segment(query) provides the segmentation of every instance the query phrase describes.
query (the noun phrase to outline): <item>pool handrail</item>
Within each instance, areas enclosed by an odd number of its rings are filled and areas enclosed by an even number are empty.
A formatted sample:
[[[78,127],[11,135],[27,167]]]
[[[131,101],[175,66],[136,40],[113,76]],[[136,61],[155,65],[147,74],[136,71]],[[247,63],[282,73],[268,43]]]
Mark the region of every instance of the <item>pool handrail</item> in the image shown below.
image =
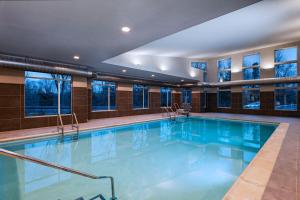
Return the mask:
[[[61,114],[57,114],[57,129],[58,133],[61,128],[62,134],[63,136],[64,134],[64,126]]]
[[[76,114],[75,112],[72,112],[72,129],[75,128],[76,128],[77,132],[78,135],[79,132],[79,125]],[[75,125],[74,123],[75,120]]]
[[[111,200],[117,200],[117,197],[115,196],[114,179],[112,176],[97,176],[83,172],[73,169],[63,166],[48,162],[35,158],[28,156],[19,154],[2,148],[0,148],[0,154],[8,157],[15,158],[28,161],[35,163],[52,168],[64,171],[70,173],[85,177],[92,179],[110,179],[111,187]]]

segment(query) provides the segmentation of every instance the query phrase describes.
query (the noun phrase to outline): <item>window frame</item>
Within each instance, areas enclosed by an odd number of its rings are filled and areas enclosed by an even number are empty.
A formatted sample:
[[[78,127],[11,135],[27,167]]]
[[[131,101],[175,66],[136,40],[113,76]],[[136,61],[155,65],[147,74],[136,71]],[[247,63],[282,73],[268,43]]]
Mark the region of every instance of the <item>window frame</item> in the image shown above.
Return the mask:
[[[115,90],[116,90],[115,93],[115,100],[116,102],[117,100],[117,84],[116,82],[108,81],[98,80],[94,80],[91,82],[98,81],[105,82],[109,83],[107,98],[108,103],[107,107],[109,108],[106,110],[93,110],[93,91],[92,86],[93,88],[93,83],[91,83],[91,112],[104,112],[117,111],[117,105],[115,101],[115,104],[116,108],[115,109],[111,109],[111,104],[110,106],[111,102],[110,103],[111,95],[111,91],[110,93],[111,89],[110,87],[112,82],[113,84],[114,82]],[[98,85],[102,85],[100,84],[95,84]]]
[[[232,76],[231,75],[232,75],[231,71],[232,65],[232,58],[230,57],[225,57],[223,58],[217,59],[217,78],[218,82],[227,82],[231,81]],[[219,67],[219,61],[227,60],[229,59],[230,61],[230,67],[227,69],[220,70]],[[225,80],[220,81],[219,78],[219,74],[222,72],[228,72],[230,73],[230,80],[227,81]]]
[[[274,90],[274,110],[279,111],[284,111],[297,112],[299,110],[298,107],[298,87],[275,87]],[[296,102],[296,109],[294,110],[280,109],[276,109],[276,90],[295,90],[296,92],[296,98],[295,96]]]
[[[256,53],[245,54],[243,57],[242,63],[243,63],[242,69],[243,75],[243,80],[256,80],[260,79],[261,75],[261,53],[259,52],[254,52]],[[245,85],[241,88],[243,88],[242,95],[242,109],[249,110],[259,110],[261,109],[260,94],[260,86],[258,85]],[[254,90],[259,92],[259,101],[260,105],[259,108],[245,108],[244,100],[244,96],[246,91],[251,91],[249,90]],[[253,56],[251,55],[258,55],[259,57],[259,64],[257,65],[248,66],[244,66],[244,61],[245,57],[249,56]],[[244,74],[244,70],[249,69],[255,69],[253,68],[258,68],[259,72],[259,76],[258,78],[246,79],[245,78]],[[251,87],[246,87],[249,86]]]
[[[260,88],[244,88],[242,92],[242,106],[244,110],[260,110],[261,108],[260,93]],[[244,103],[244,96],[246,91],[258,91],[259,97],[259,108],[245,108],[246,105]]]
[[[231,88],[218,88],[217,91],[218,89],[217,94],[217,108],[226,109],[231,109],[232,107],[232,95]],[[224,107],[219,105],[220,98],[219,95],[220,92],[226,92],[229,91],[230,93],[230,106],[228,107]]]
[[[170,90],[170,94],[171,104],[170,106],[166,105],[168,106],[162,106],[162,102],[160,97],[160,106],[161,108],[168,107],[166,108],[172,107],[172,101],[173,103],[172,94],[172,88],[168,87],[160,87],[160,96],[162,93],[161,89],[164,88],[165,89],[169,89]],[[167,101],[166,99],[168,105],[169,100],[168,102],[169,98],[168,97],[168,92],[167,95]]]
[[[294,86],[290,86],[286,84],[279,86],[276,83],[274,86],[274,110],[277,111],[285,111],[296,112],[299,110],[298,107],[298,85],[296,82]],[[274,77],[276,77],[276,66],[280,65],[291,64],[296,64],[296,77],[298,74],[298,64],[299,50],[298,46],[292,46],[288,47],[280,48],[274,50]],[[295,110],[285,109],[280,109],[276,108],[276,91],[281,90],[295,90],[296,92],[296,98],[295,96],[296,102],[296,108]],[[281,50],[289,49],[291,48],[296,48],[297,53],[296,54],[296,60],[293,60],[281,62],[275,62],[276,60],[276,51]],[[277,77],[280,78],[288,78],[286,77]]]
[[[72,115],[73,111],[73,76],[69,74],[50,73],[37,71],[26,70],[25,72],[24,70],[24,85],[23,89],[24,97],[23,106],[24,106],[23,110],[24,114],[24,118],[32,118],[51,117],[60,115],[63,116],[68,116]],[[53,114],[37,115],[30,116],[26,115],[26,99],[25,101],[26,95],[26,85],[25,87],[26,78],[37,79],[48,80],[52,80],[57,81],[58,85],[57,92],[58,97],[57,98],[57,114]],[[66,80],[64,81],[70,82],[71,90],[70,107],[70,113],[62,114],[61,113],[61,103],[60,101],[61,97],[60,88],[60,84],[63,80],[59,78],[51,78],[35,76],[26,76],[26,72],[33,72],[47,74],[52,75],[50,74],[57,75],[63,75],[70,76],[70,80]]]
[[[182,88],[181,93],[181,100],[180,98],[181,104],[188,104],[192,105],[192,89],[190,88]],[[186,91],[190,91],[191,95],[190,99],[191,99],[190,103],[186,102],[183,101],[184,97],[183,99],[183,92]]]
[[[274,50],[274,67],[275,69],[275,65],[280,65],[284,64],[297,63],[298,61],[298,46],[290,46],[288,47],[278,48]],[[289,49],[292,48],[296,48],[297,50],[297,55],[296,53],[297,57],[296,60],[287,61],[283,62],[275,62],[276,58],[275,52],[279,50],[282,50]]]
[[[150,107],[150,87],[148,85],[138,84],[133,84],[132,89],[132,110],[142,110],[149,109]],[[143,107],[141,108],[135,108],[134,105],[134,87],[135,85],[142,86],[143,92],[142,91],[143,95]],[[145,105],[145,88],[149,89],[148,90],[147,92],[148,94],[148,104],[146,108]]]

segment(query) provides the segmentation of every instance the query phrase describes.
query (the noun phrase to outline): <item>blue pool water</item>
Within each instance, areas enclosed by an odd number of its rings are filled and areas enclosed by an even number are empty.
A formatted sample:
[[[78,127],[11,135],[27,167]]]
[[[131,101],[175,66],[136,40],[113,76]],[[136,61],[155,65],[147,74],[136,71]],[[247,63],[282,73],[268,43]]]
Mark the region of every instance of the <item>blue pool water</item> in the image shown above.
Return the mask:
[[[0,147],[20,153],[97,175],[111,175],[115,178],[116,194],[120,200],[181,200],[185,199],[206,200],[220,200],[270,136],[275,129],[276,125],[223,120],[208,119],[192,117],[188,118],[181,118],[176,121],[163,120],[97,130],[81,132],[78,141],[71,135],[64,138],[55,137],[0,145]],[[105,180],[90,180],[86,178],[53,169],[28,162],[5,157],[0,155],[0,199],[11,200],[25,199],[32,200],[54,200],[58,199],[65,200],[73,200],[82,196],[88,199],[102,192],[108,198],[110,193],[109,183]]]

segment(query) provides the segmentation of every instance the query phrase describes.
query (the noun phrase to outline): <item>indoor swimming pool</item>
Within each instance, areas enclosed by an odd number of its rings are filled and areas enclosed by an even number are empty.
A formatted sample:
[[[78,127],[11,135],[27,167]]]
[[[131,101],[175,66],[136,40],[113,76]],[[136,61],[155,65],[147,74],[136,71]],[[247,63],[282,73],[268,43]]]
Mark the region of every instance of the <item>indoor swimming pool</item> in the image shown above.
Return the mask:
[[[278,125],[273,124],[194,117],[188,118],[178,118],[175,122],[166,119],[80,132],[80,134],[68,135],[64,137],[56,137],[37,139],[4,144],[0,144],[1,148],[99,176],[113,176],[115,180],[116,197],[120,200],[181,200],[185,199],[210,200],[221,200],[227,191],[271,135]],[[10,158],[0,155],[0,199],[25,200],[74,200],[80,197],[88,199],[100,193],[107,197],[110,197],[110,183],[106,180],[94,180],[25,161]]]

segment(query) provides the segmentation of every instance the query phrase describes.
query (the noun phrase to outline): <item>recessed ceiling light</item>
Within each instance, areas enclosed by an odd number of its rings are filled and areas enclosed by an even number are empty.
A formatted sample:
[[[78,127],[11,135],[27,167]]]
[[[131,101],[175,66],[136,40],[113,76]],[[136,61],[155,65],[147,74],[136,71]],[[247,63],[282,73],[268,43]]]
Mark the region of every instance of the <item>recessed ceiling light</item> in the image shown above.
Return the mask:
[[[130,32],[131,29],[129,27],[125,26],[124,27],[123,26],[121,30],[124,32]]]
[[[181,81],[182,82],[184,82],[183,78]]]
[[[150,76],[155,77],[155,75],[153,74]]]
[[[123,74],[124,73],[128,71],[125,69],[122,70]]]
[[[133,61],[134,65],[138,65],[136,66],[141,65],[141,62],[137,60],[135,60],[134,63]]]
[[[74,60],[79,60],[81,58],[77,55],[76,55],[74,56],[73,57]]]
[[[164,65],[161,65],[160,68],[163,72],[164,71],[168,70],[168,67]]]

